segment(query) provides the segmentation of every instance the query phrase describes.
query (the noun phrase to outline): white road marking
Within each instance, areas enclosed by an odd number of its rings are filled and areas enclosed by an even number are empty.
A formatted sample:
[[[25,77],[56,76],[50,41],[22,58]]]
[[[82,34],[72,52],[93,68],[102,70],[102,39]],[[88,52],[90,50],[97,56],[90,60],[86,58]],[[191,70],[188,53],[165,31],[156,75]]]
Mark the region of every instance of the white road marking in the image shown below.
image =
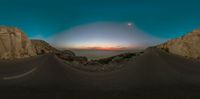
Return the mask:
[[[4,77],[3,76],[3,80],[8,80],[17,79],[28,75],[35,71],[38,67],[37,67],[35,68],[34,68],[31,70],[22,74],[12,76]]]

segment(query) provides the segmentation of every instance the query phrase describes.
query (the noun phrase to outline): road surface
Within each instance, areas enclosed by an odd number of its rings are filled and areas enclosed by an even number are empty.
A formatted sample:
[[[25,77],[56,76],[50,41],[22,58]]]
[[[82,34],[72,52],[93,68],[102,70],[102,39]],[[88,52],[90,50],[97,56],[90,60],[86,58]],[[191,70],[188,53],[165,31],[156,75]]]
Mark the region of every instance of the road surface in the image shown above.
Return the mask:
[[[120,97],[124,97],[145,96],[151,96],[158,95],[166,97],[175,95],[180,96],[184,95],[187,96],[197,96],[200,92],[200,62],[196,60],[188,59],[176,55],[170,54],[158,49],[151,48],[146,50],[144,54],[126,63],[120,64],[118,65],[125,65],[122,69],[114,71],[106,72],[92,72],[82,71],[74,68],[68,64],[66,64],[60,59],[53,54],[49,54],[30,58],[10,61],[0,60],[0,92],[1,92],[0,96],[10,96],[33,97],[47,97],[49,98],[76,97],[97,97],[95,96],[104,97]]]

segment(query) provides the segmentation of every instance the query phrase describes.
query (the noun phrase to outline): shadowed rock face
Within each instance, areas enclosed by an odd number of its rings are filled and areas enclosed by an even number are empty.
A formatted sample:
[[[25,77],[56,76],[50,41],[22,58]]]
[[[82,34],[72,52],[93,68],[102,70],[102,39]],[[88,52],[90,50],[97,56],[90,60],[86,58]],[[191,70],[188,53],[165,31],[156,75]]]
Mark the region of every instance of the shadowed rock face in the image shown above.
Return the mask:
[[[86,57],[80,56],[71,56],[68,54],[55,54],[61,59],[62,59],[67,62],[78,64],[80,65],[81,64],[85,64],[89,61],[88,60]]]
[[[61,51],[53,47],[49,44],[46,42],[42,40],[31,40],[33,48],[33,49],[36,53],[38,55],[47,54],[48,53],[52,53],[61,54],[67,56],[76,56],[74,55],[76,54],[71,51],[67,50]]]
[[[76,56],[75,53],[69,50],[64,50],[60,52],[62,53],[61,54],[69,56]]]
[[[0,59],[6,59],[21,58],[33,56],[37,55],[36,54],[33,50],[31,44],[31,42],[24,33],[20,30],[14,27],[10,27],[0,26]]]
[[[33,48],[34,48],[34,50],[38,56],[39,55],[49,53],[57,53],[60,51],[50,45],[46,42],[42,40],[31,40]]]
[[[200,56],[200,29],[196,29],[198,30],[195,30],[191,32],[186,35],[176,39],[171,40],[165,43],[158,46],[156,47],[159,48],[160,48],[168,52],[179,55],[192,58],[198,58],[199,60]]]

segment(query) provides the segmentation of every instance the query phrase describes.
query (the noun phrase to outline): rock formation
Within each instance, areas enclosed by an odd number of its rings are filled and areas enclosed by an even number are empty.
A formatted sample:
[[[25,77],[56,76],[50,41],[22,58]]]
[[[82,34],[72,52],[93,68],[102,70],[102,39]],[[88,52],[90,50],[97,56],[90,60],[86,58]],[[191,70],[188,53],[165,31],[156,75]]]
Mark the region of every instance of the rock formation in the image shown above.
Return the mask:
[[[21,58],[33,56],[37,55],[36,54],[33,50],[31,44],[31,42],[24,33],[20,30],[14,27],[10,27],[0,26],[0,59],[6,59]]]
[[[200,56],[200,29],[196,29],[198,30],[195,30],[191,32],[186,35],[176,39],[171,40],[165,43],[158,46],[156,47],[159,48],[160,48],[168,52],[179,55],[192,58],[198,58],[199,60]]]
[[[60,52],[62,53],[60,54],[71,56],[76,56],[74,52],[68,50],[64,50]]]
[[[31,40],[33,48],[33,49],[36,53],[38,55],[49,53],[57,53],[60,51],[50,45],[46,42],[42,40]]]
[[[0,59],[10,59],[21,58],[25,58],[27,57],[39,55],[49,53],[58,53],[63,54],[69,56],[74,56],[76,55],[72,52],[68,50],[62,51],[58,50],[50,45],[46,42],[41,40],[29,40],[27,36],[22,31],[17,28],[14,27],[0,26]]]
[[[38,55],[50,53],[62,54],[68,56],[75,56],[75,52],[74,54],[72,51],[67,50],[61,51],[53,47],[49,44],[46,42],[42,40],[31,40],[33,48],[33,49],[36,53]]]
[[[71,56],[68,54],[56,54],[59,58],[65,60],[66,62],[78,64],[85,64],[89,61],[88,60],[86,57],[80,56]]]

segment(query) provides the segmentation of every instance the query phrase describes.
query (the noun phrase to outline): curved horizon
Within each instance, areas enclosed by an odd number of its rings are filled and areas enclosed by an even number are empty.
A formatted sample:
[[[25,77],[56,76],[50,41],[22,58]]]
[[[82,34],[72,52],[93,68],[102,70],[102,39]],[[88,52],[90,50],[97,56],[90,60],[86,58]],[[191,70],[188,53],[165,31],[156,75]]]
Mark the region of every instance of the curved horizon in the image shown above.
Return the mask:
[[[157,44],[163,41],[163,40],[152,36],[140,30],[133,22],[130,27],[130,22],[123,23],[109,22],[97,22],[91,24],[81,25],[70,29],[53,36],[51,38],[49,41],[55,46],[59,48],[63,48],[80,49],[88,49],[107,50],[115,50],[144,48],[150,46]]]

